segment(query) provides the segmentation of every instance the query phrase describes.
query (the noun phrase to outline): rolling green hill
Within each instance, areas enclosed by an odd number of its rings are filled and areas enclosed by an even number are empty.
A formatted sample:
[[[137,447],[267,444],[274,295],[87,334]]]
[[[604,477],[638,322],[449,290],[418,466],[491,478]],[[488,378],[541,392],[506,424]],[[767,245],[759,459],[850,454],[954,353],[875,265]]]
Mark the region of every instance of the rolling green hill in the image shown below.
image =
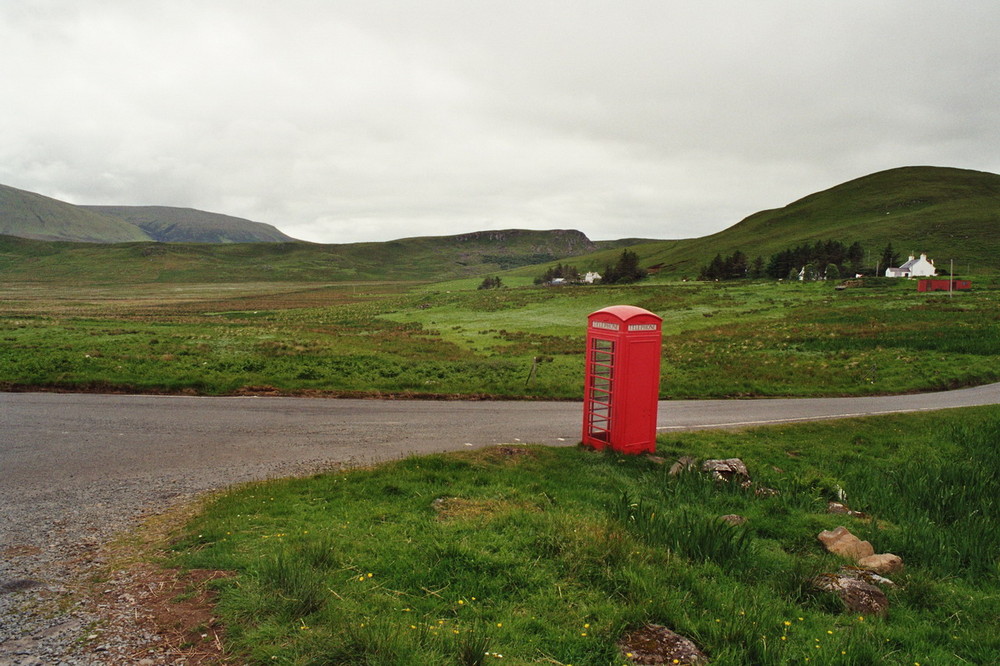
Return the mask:
[[[766,261],[770,255],[791,247],[821,240],[836,240],[848,244],[859,240],[873,260],[889,242],[902,255],[924,252],[942,268],[953,258],[956,272],[975,274],[1000,272],[1000,174],[941,167],[902,167],[865,176],[805,197],[778,209],[761,211],[720,232],[696,239],[644,242],[630,247],[640,255],[643,267],[658,267],[661,278],[697,277],[701,267],[718,254],[726,256],[739,249],[752,259],[760,255]],[[573,259],[581,270],[596,269],[614,261],[621,249],[612,249]],[[517,271],[520,275],[540,274],[545,268]]]
[[[727,255],[739,249],[752,259],[818,240],[859,241],[872,258],[890,241],[900,254],[925,252],[943,268],[953,259],[957,273],[969,275],[1000,272],[1000,176],[990,173],[942,167],[902,167],[865,176],[805,197],[782,208],[755,213],[726,230],[701,238],[667,241],[625,240],[594,243],[579,231],[489,231],[442,237],[418,237],[386,242],[323,245],[295,242],[205,244],[170,244],[132,243],[108,246],[34,242],[0,237],[0,277],[10,281],[181,282],[444,280],[501,272],[513,276],[535,276],[561,260],[584,270],[600,270],[617,259],[624,242],[640,255],[642,266],[658,268],[657,279],[697,278],[700,268],[718,254]],[[64,206],[89,217],[72,226],[78,232],[89,222],[115,226],[115,217],[5,187],[0,212],[15,211],[19,220],[31,220],[31,210],[39,210],[38,218],[54,206]],[[210,219],[219,225],[213,233],[220,242],[236,240],[232,220],[253,225],[245,220],[181,209],[166,209],[176,222],[175,233],[195,234],[196,220]],[[147,219],[155,219],[160,209],[130,208],[133,219],[152,211]],[[149,223],[150,232],[163,233],[163,229]],[[99,210],[122,210],[118,207],[103,207]]]
[[[138,227],[154,241],[192,243],[245,243],[268,242],[290,242],[296,239],[286,235],[273,226],[236,217],[193,209],[162,206],[82,206],[82,208],[124,220]]]
[[[144,231],[122,219],[37,194],[0,184],[0,234],[43,240],[73,240],[83,242],[108,243],[147,241],[152,239]]]
[[[299,242],[289,243],[192,244],[132,243],[105,245],[59,242],[42,242],[0,235],[0,279],[10,282],[56,282],[67,281],[103,283],[307,281],[331,282],[384,280],[423,281],[472,276],[594,251],[594,245],[581,231],[543,231],[507,230],[482,232],[443,237],[418,237],[386,242],[322,245]]]

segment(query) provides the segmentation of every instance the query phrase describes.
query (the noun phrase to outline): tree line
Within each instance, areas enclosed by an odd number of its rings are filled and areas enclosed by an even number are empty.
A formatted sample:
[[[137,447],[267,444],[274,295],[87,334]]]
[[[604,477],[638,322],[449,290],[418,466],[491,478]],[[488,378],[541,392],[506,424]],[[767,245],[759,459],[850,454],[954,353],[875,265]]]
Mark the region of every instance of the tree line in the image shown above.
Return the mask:
[[[607,264],[600,279],[601,284],[624,284],[636,282],[647,277],[648,272],[639,266],[639,257],[637,253],[628,249],[624,249],[614,264]],[[558,279],[562,279],[568,282],[580,282],[582,278],[581,273],[576,266],[559,264],[554,267],[550,267],[544,274],[533,279],[535,284],[548,284]]]
[[[700,270],[699,279],[712,281],[767,278],[778,279],[798,279],[801,272],[804,279],[837,279],[865,272],[872,273],[881,273],[886,267],[899,265],[900,258],[889,243],[883,250],[876,266],[865,266],[865,252],[860,242],[856,241],[849,246],[839,241],[827,240],[788,248],[771,255],[766,262],[760,255],[751,261],[740,249],[725,257],[719,254]]]

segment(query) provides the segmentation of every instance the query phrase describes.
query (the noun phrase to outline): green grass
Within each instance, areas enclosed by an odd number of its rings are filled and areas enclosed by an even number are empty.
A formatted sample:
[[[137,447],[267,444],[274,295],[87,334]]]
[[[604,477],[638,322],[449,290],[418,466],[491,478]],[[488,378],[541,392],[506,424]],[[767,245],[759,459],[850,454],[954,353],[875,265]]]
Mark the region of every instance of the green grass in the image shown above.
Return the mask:
[[[879,280],[867,287],[836,291],[827,284],[774,283],[645,285],[626,287],[514,288],[497,290],[407,289],[405,284],[361,282],[338,286],[304,283],[255,283],[207,285],[149,285],[140,290],[109,286],[72,289],[39,285],[9,285],[0,291],[0,387],[187,392],[219,394],[266,390],[286,393],[460,395],[569,399],[580,398],[586,317],[590,312],[617,303],[635,304],[662,315],[664,323],[662,398],[864,395],[936,390],[1000,380],[1000,327],[995,286],[979,281],[974,291],[953,296],[917,293],[912,281]],[[536,358],[545,360],[530,373]]]
[[[469,663],[546,664],[623,664],[615,643],[628,631],[647,623],[663,624],[693,639],[718,664],[879,664],[994,663],[1000,655],[1000,641],[992,627],[1000,610],[996,485],[995,454],[1000,435],[1000,408],[973,409],[719,433],[691,433],[659,440],[661,456],[742,457],[756,483],[779,490],[778,496],[763,496],[692,473],[671,477],[654,461],[572,448],[512,447],[408,459],[372,468],[240,487],[219,495],[176,539],[170,561],[184,567],[232,570],[237,576],[218,582],[229,647],[255,664],[464,664]],[[835,570],[842,562],[823,551],[815,535],[842,523],[880,551],[897,553],[906,561],[885,619],[845,612],[838,600],[807,585],[812,575]],[[872,514],[874,521],[827,514],[825,503],[843,489],[851,507]],[[717,517],[735,512],[749,519],[742,527],[726,527]]]

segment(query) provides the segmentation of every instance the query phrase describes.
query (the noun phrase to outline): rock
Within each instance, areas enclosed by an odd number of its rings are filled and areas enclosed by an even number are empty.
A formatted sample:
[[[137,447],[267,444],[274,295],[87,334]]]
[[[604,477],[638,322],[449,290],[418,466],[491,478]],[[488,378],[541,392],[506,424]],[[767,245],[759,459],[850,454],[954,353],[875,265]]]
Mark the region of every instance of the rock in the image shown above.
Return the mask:
[[[680,664],[694,666],[700,666],[709,663],[708,657],[690,640],[660,625],[647,625],[626,635],[619,643],[619,648],[626,660],[639,665]]]
[[[843,526],[839,526],[831,531],[823,531],[817,537],[824,545],[828,552],[850,559],[856,562],[860,559],[874,555],[874,549],[869,541],[862,541]]]
[[[697,465],[697,459],[690,456],[682,456],[678,461],[673,464],[668,472],[668,476],[676,476],[685,471],[695,468]]]
[[[828,504],[828,513],[835,514],[841,514],[864,519],[870,518],[869,516],[863,512],[852,510],[844,504],[840,502],[830,501]]]
[[[736,480],[742,485],[746,486],[750,484],[750,478],[746,467],[742,460],[735,458],[729,459],[714,459],[703,462],[701,466],[701,471],[711,473],[713,478],[718,481],[727,481]]]
[[[778,490],[771,488],[762,486],[758,486],[754,491],[756,496],[761,497],[771,497],[776,496],[780,494]]]
[[[839,571],[840,574],[849,576],[880,587],[896,588],[898,586],[893,581],[878,574],[868,569],[852,566],[842,566]]]
[[[730,514],[726,515],[720,516],[720,519],[730,525],[735,526],[741,525],[746,523],[748,521],[746,517],[734,514]]]
[[[842,572],[833,574],[822,574],[813,579],[813,585],[819,589],[834,592],[842,601],[849,611],[866,615],[876,615],[883,616],[888,612],[889,602],[884,592],[878,587],[847,572]]]
[[[903,570],[903,560],[899,556],[889,553],[884,554],[877,554],[862,558],[857,561],[858,566],[871,571],[881,574],[888,574]]]
[[[658,465],[665,465],[666,459],[662,457],[651,454],[646,454],[646,459],[651,462]]]

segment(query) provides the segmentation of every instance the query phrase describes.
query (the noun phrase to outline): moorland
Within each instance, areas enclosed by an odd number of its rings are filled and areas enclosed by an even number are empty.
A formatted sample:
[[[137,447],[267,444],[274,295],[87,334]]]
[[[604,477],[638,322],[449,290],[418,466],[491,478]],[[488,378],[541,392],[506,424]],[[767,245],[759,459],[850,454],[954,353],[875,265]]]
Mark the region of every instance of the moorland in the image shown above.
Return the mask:
[[[0,388],[232,394],[454,396],[580,399],[586,317],[590,312],[615,303],[630,303],[658,313],[664,318],[662,398],[866,395],[938,390],[1000,380],[1000,325],[997,320],[997,287],[981,278],[973,291],[954,294],[917,292],[913,281],[880,279],[840,291],[827,282],[672,283],[605,287],[521,287],[485,290],[377,283],[327,285],[262,283],[72,288],[25,284],[0,286]]]
[[[937,167],[904,167],[862,177],[773,210],[757,213],[711,237],[672,241],[592,241],[578,231],[494,231],[373,243],[324,245],[268,239],[269,230],[246,220],[179,209],[75,206],[5,187],[0,205],[5,230],[30,237],[0,236],[0,388],[13,389],[105,390],[221,394],[253,392],[335,395],[477,396],[578,399],[586,314],[617,302],[638,305],[664,316],[663,398],[859,395],[937,390],[1000,379],[997,361],[996,276],[1000,274],[1000,175]],[[841,266],[840,275],[860,268],[869,277],[840,291],[841,280],[806,281],[766,279],[701,282],[694,279],[711,258],[740,252],[750,259],[833,241],[862,248],[854,266]],[[973,282],[974,289],[959,294],[917,293],[913,281],[879,278],[878,258],[885,245],[926,253]],[[219,238],[252,231],[261,235],[256,243],[73,242],[40,237],[89,238],[98,235],[90,215],[134,229],[177,229],[189,236],[192,223],[204,224]],[[634,285],[534,286],[537,277],[558,265],[604,272],[625,247],[650,275]],[[504,288],[479,290],[484,276],[493,276]]]
[[[388,465],[230,489],[208,499],[197,517],[174,530],[143,557],[183,570],[223,570],[231,573],[211,584],[228,654],[258,664],[628,664],[621,637],[646,623],[665,624],[691,638],[718,664],[873,664],[996,663],[1000,650],[994,630],[998,599],[996,442],[1000,434],[1000,408],[990,407],[750,430],[660,436],[660,457],[743,457],[756,483],[778,492],[761,494],[691,473],[672,476],[656,460],[567,448],[513,446],[402,460]],[[586,315],[608,305],[629,302],[664,317],[662,398],[868,395],[944,389],[1000,380],[998,175],[916,167],[875,174],[752,216],[712,238],[595,244],[578,232],[493,232],[336,247],[287,242],[220,244],[127,242],[104,244],[0,236],[0,388],[190,393],[580,399]],[[958,293],[920,293],[909,279],[695,281],[700,265],[739,250],[752,258],[827,239],[863,245],[871,258],[887,243],[954,262],[974,288]],[[904,561],[884,615],[847,612],[839,599],[809,583],[844,564],[820,548],[815,534],[841,524]],[[533,279],[559,263],[602,271],[626,246],[652,274],[634,285],[540,286]],[[844,499],[866,517],[828,514],[827,501]],[[190,628],[187,648],[216,637],[216,626]],[[478,289],[484,276],[502,277],[503,288]],[[740,513],[748,522],[731,528],[717,518]]]

